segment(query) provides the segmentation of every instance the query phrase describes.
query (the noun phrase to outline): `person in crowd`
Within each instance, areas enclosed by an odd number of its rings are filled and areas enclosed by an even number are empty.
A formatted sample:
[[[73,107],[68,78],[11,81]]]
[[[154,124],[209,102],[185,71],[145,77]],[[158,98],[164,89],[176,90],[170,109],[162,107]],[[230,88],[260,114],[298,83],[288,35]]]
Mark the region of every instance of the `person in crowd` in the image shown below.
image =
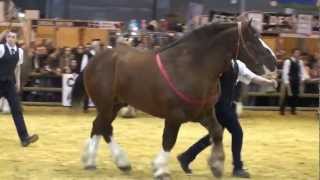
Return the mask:
[[[32,59],[32,61],[34,72],[39,73],[41,73],[44,69],[45,66],[48,65],[48,52],[46,47],[44,46],[41,46],[37,47],[34,55]]]
[[[283,115],[285,114],[285,110],[288,99],[289,99],[291,108],[291,112],[292,114],[296,114],[296,108],[298,104],[298,100],[301,86],[306,77],[304,68],[304,64],[302,60],[300,59],[301,57],[301,51],[298,49],[293,49],[292,52],[292,56],[284,61],[282,75],[283,91],[282,89],[283,97],[282,101],[280,104],[280,114]],[[289,98],[289,94],[290,96],[291,94],[290,99]]]
[[[63,54],[60,60],[61,65],[60,66],[63,70],[65,72],[69,70],[70,68],[70,64],[71,60],[75,58],[73,52],[72,54],[72,49],[69,47],[65,47],[64,50]]]
[[[76,49],[75,55],[75,59],[73,59],[77,61],[76,73],[80,74],[78,73],[80,73],[82,61],[86,52],[85,51],[85,47],[81,45],[79,45]]]
[[[61,53],[59,48],[56,48],[50,55],[49,53],[48,60],[48,65],[51,70],[52,74],[59,76],[61,75],[60,59],[60,55]]]
[[[80,72],[82,72],[85,68],[91,59],[98,53],[102,50],[101,47],[101,43],[100,39],[93,39],[91,43],[91,46],[89,51],[84,54],[82,59],[81,61]],[[84,101],[84,105],[83,110],[85,112],[87,112],[89,107],[89,99],[87,96]]]
[[[79,73],[78,69],[79,71],[78,66],[78,61],[74,59],[75,60],[71,60],[70,69],[70,73],[75,74],[79,74]]]

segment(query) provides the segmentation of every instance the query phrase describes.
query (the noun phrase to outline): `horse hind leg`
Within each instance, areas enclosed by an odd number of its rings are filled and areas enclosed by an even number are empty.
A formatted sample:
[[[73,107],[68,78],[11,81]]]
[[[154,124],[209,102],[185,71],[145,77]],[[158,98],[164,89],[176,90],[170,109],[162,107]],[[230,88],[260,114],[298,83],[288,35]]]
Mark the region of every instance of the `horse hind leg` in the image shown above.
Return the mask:
[[[115,119],[119,110],[126,105],[127,104],[125,104],[118,102],[113,106],[111,121],[111,122],[109,122],[106,128],[106,131],[103,132],[103,136],[105,140],[108,144],[109,149],[114,162],[118,168],[122,171],[127,172],[131,170],[131,164],[126,153],[115,140],[112,135],[113,135],[113,128],[111,124],[114,119]]]
[[[97,151],[99,147],[99,143],[101,138],[101,134],[96,133],[95,130],[95,123],[93,123],[93,127],[92,129],[91,136],[86,142],[83,155],[82,156],[81,160],[84,166],[84,169],[91,170],[97,169],[96,168],[96,163]],[[94,122],[98,121],[99,117],[100,119],[99,114],[94,121]]]
[[[102,136],[108,144],[112,157],[117,167],[123,171],[127,171],[131,170],[131,166],[126,154],[116,142],[112,137],[113,133],[113,128],[111,124],[115,118],[120,108],[125,105],[118,103],[113,106],[111,113],[106,113],[109,111],[102,111],[104,112],[98,110],[98,115],[94,121],[93,126],[91,132],[91,136],[87,142],[83,153],[82,160],[85,169],[96,169],[96,161],[97,151],[99,146],[99,142]]]
[[[104,114],[100,113],[98,109],[98,114],[96,118],[93,122],[90,138],[86,141],[86,144],[84,148],[84,152],[81,159],[85,169],[90,170],[96,169],[96,164],[97,152],[98,150],[101,137],[102,136],[104,131],[108,132],[110,128],[108,130],[107,127],[104,125],[108,123],[104,123],[105,118]],[[111,128],[111,134],[112,132],[112,126]]]
[[[170,180],[170,173],[168,165],[168,163],[170,156],[170,152],[172,148],[173,148],[176,141],[179,130],[181,124],[179,123],[173,123],[166,119],[165,123],[165,127],[163,133],[162,144],[162,148],[163,148],[157,156],[152,163],[153,169],[153,175],[156,180]]]

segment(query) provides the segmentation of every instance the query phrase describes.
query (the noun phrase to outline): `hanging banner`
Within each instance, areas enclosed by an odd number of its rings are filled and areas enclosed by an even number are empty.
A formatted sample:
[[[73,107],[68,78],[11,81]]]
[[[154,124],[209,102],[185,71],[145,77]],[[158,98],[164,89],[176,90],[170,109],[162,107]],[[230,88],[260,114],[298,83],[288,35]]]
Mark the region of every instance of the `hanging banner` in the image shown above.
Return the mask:
[[[188,31],[198,27],[199,25],[199,19],[203,12],[204,8],[203,4],[199,3],[190,2],[188,5],[187,18],[187,29]]]
[[[6,20],[5,17],[5,5],[4,1],[0,1],[0,22],[4,22]]]
[[[251,12],[249,13],[248,14],[248,19],[252,19],[252,24],[255,29],[259,32],[261,33],[263,30],[263,20],[264,16],[263,13]]]
[[[63,82],[62,99],[62,105],[65,106],[71,106],[72,101],[72,97],[71,94],[73,86],[78,75],[76,74],[63,74],[63,80],[62,84]]]
[[[62,83],[63,83],[62,92],[62,105],[65,106],[70,107],[72,103],[72,89],[77,77],[78,77],[78,74],[63,74]],[[89,99],[89,107],[94,107],[94,105],[91,99]]]
[[[296,32],[300,34],[305,34],[310,35],[312,32],[312,21],[313,17],[312,15],[308,15],[300,14],[299,16],[298,14],[297,28]]]

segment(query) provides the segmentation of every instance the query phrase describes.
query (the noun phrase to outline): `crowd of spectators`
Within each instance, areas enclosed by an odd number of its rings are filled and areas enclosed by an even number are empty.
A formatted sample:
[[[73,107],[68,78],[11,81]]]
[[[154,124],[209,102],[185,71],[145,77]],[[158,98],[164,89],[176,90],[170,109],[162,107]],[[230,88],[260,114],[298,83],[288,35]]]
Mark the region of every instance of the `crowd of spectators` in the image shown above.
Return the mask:
[[[43,39],[33,43],[31,45],[26,51],[26,55],[25,60],[31,62],[25,62],[31,64],[31,68],[32,68],[28,82],[25,86],[36,87],[43,87],[62,88],[62,74],[80,73],[83,63],[82,63],[85,55],[87,56],[92,48],[98,48],[102,49],[107,48],[99,39],[93,39],[92,42],[88,43],[84,45],[79,45],[76,47],[70,47],[56,48],[53,44],[53,42],[47,39]],[[24,93],[23,98],[28,101],[61,101],[61,93],[51,92],[30,91]]]
[[[28,59],[32,61],[32,69],[33,67],[32,74],[35,75],[54,75],[59,76],[65,73],[69,74],[70,73],[79,73],[83,56],[89,52],[92,47],[91,42],[84,45],[79,45],[76,47],[70,47],[56,48],[53,46],[53,42],[49,40],[44,39],[40,41],[33,43],[28,50]],[[100,44],[101,49],[105,48],[105,44]],[[96,39],[91,40],[100,42],[100,40]]]

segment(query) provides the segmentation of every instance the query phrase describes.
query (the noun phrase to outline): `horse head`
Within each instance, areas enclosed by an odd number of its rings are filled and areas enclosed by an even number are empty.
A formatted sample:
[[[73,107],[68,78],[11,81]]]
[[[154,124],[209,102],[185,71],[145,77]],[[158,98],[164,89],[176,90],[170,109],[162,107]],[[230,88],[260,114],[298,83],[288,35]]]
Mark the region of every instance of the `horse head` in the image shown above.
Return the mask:
[[[252,70],[256,73],[259,74],[264,74],[267,68],[270,71],[275,71],[276,69],[276,57],[274,53],[270,47],[262,40],[260,33],[256,31],[254,27],[252,26],[252,22],[251,20],[248,22],[238,22],[237,26],[238,32],[238,47],[237,58],[241,60]]]

